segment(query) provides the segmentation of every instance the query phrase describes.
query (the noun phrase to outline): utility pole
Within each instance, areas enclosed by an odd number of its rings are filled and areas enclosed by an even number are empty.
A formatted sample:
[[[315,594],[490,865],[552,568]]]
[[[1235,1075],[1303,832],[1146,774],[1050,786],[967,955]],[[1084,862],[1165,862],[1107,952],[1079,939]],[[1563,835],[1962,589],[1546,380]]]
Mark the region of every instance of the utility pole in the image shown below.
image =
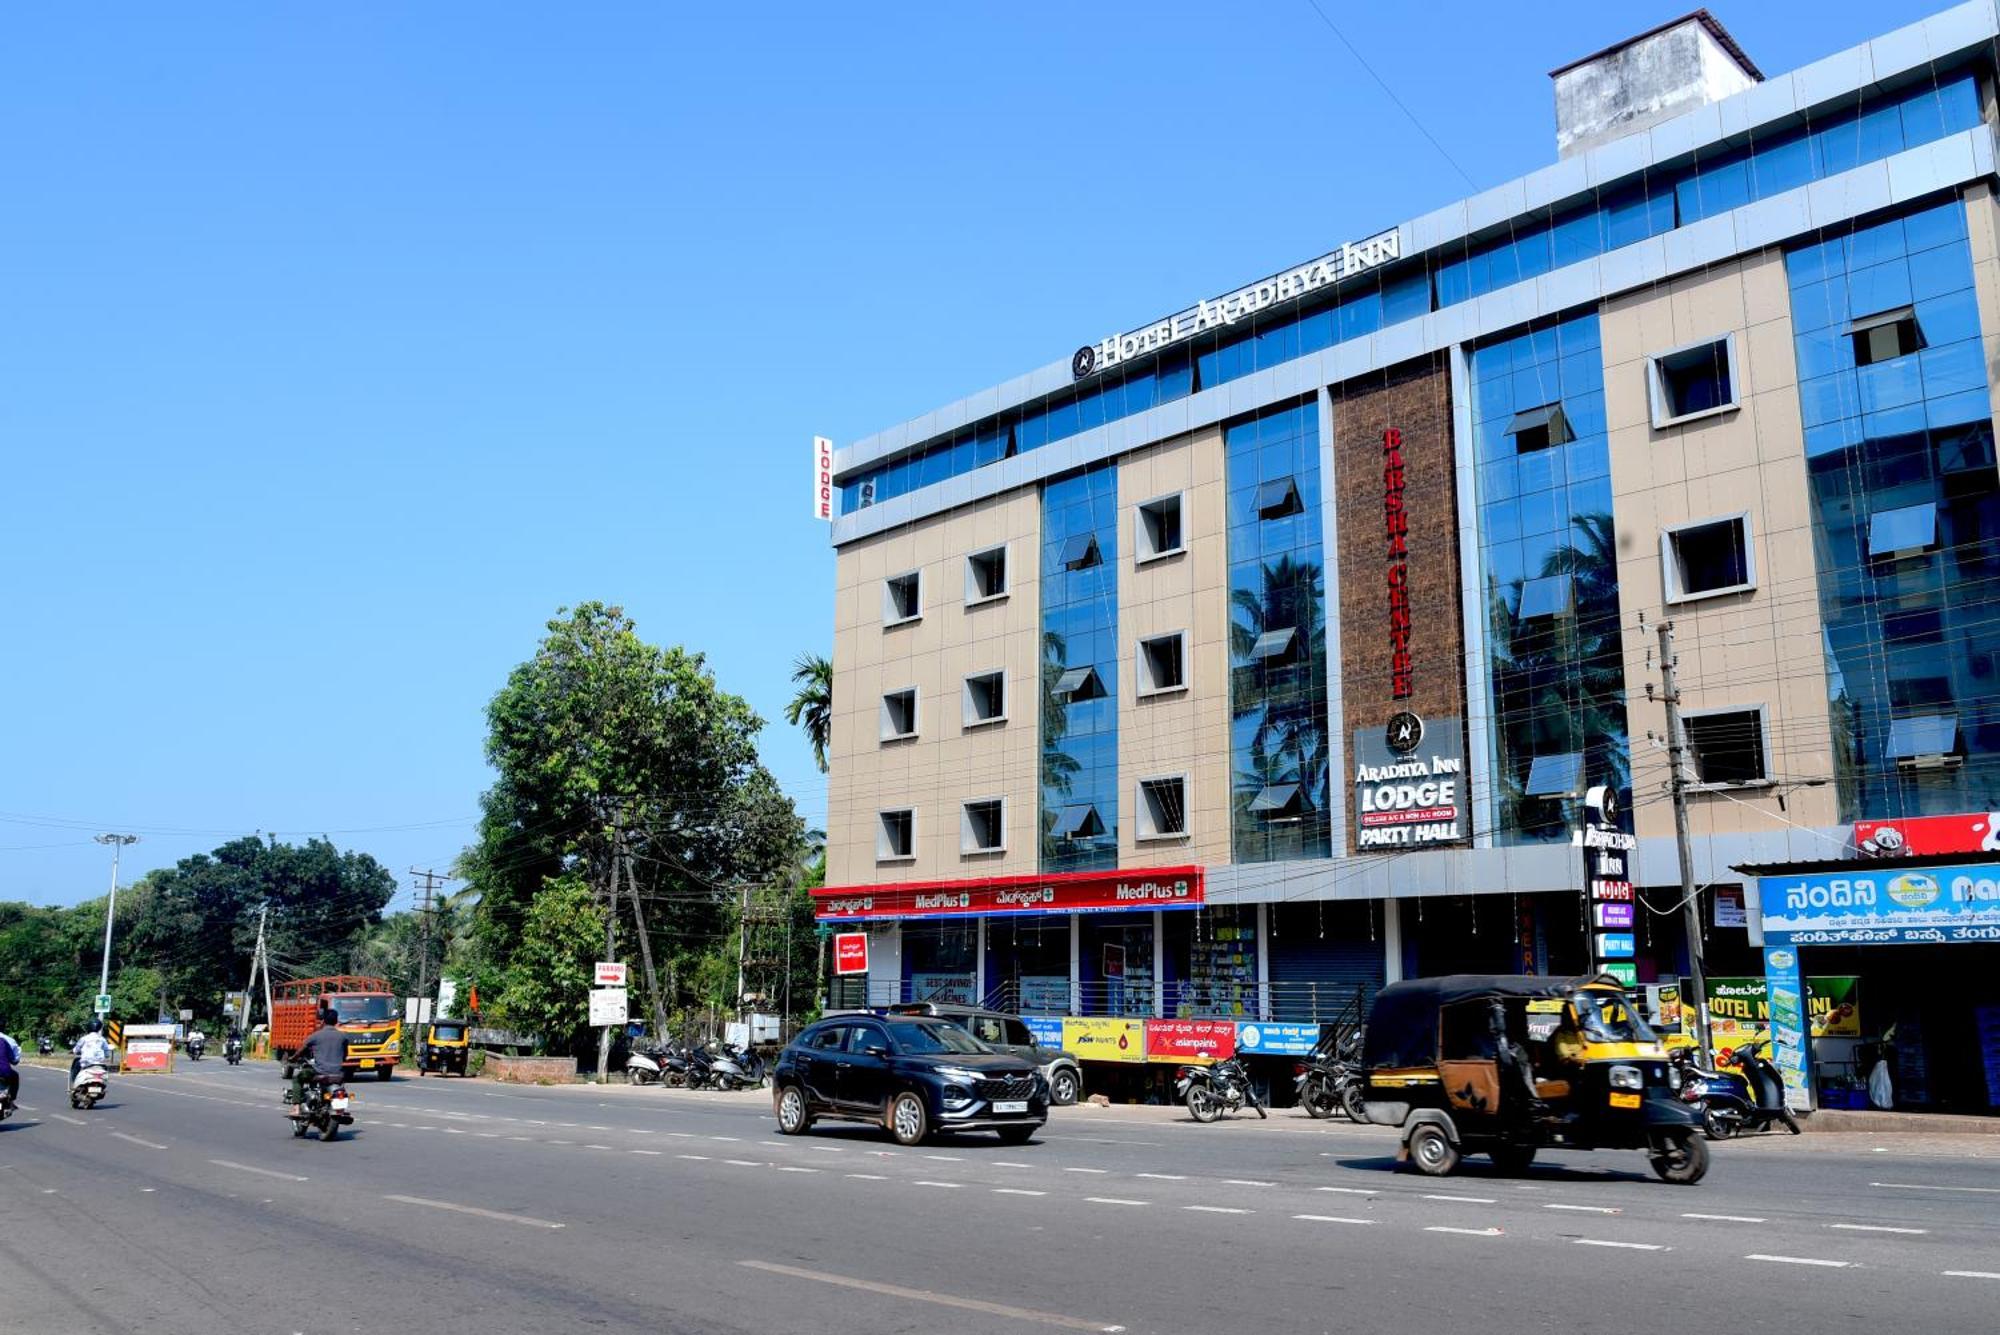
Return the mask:
[[[433,870],[420,871],[412,867],[409,874],[420,883],[421,898],[415,903],[420,925],[416,1021],[419,1026],[424,1023],[425,1005],[428,994],[428,967],[429,937],[434,894],[439,885],[450,878]],[[434,1022],[438,1017],[433,1013],[430,1019]],[[421,1026],[417,1038],[422,1039]]]
[[[652,952],[651,943],[623,826],[623,811],[622,806],[614,818],[617,863],[614,867],[612,900],[614,916],[616,911],[618,869],[622,868],[624,882],[634,916],[656,1041],[666,1038],[666,1020]]]
[[[119,865],[123,847],[140,841],[136,834],[105,833],[94,837],[96,843],[113,846],[114,854],[110,892],[107,904],[103,950],[101,962],[99,996],[109,996],[109,967],[116,899],[119,879]]]
[[[620,860],[614,855],[606,888],[606,961],[617,960],[617,878]],[[601,1085],[608,1081],[608,1068],[612,1034],[611,1026],[601,1027],[596,1081]]]
[[[253,989],[257,979],[258,971],[265,959],[265,937],[268,905],[260,907],[259,925],[249,974],[244,988],[242,1009],[238,1026],[245,1035],[249,1034]]]
[[[1683,898],[1682,905],[1687,939],[1699,1056],[1704,1063],[1712,1059],[1711,1038],[1702,957],[1700,908],[1695,886],[1686,795],[1684,762],[1686,747],[1679,709],[1672,621],[1664,620],[1657,626],[1670,766],[1670,787]]]

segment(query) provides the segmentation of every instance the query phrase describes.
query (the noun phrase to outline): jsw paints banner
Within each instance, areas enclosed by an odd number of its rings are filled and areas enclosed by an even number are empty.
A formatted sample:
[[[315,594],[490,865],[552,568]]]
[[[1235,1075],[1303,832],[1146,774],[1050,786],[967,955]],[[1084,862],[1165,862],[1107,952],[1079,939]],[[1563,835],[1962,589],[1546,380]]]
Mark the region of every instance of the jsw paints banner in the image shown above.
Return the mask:
[[[845,921],[898,918],[930,918],[1194,909],[1204,905],[1204,873],[1198,866],[1139,870],[1125,873],[1083,873],[862,887],[832,887],[812,890],[817,921]]]
[[[1078,1059],[1136,1063],[1145,1061],[1145,1022],[1136,1019],[1068,1017],[1062,1021],[1062,1047]]]

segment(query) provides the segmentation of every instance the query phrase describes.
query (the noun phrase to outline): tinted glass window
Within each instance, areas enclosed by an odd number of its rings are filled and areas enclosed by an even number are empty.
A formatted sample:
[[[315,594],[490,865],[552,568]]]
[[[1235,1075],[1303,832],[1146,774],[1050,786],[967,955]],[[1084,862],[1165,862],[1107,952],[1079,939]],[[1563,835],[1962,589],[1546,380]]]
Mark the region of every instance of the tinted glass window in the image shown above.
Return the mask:
[[[1010,1019],[1003,1022],[1002,1030],[1003,1036],[1000,1041],[1017,1046],[1032,1046],[1034,1042],[1033,1036],[1022,1021]]]
[[[835,1051],[842,1047],[847,1031],[846,1026],[830,1025],[812,1034],[808,1045],[813,1048],[826,1051]]]
[[[940,1053],[977,1054],[985,1051],[981,1044],[969,1033],[955,1025],[944,1023],[904,1023],[891,1026],[897,1050],[907,1054],[933,1054]]]

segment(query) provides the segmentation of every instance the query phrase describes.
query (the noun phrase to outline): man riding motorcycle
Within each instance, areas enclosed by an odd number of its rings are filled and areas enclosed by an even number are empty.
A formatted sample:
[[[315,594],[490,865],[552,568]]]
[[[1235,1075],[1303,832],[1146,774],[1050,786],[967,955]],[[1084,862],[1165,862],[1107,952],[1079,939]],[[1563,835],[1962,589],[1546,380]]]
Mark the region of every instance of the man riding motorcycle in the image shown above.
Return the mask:
[[[110,1066],[112,1058],[112,1049],[102,1032],[102,1020],[93,1018],[86,1031],[73,1046],[74,1057],[70,1071],[72,1081],[80,1070],[87,1066]]]
[[[19,1044],[6,1033],[0,1030],[0,1102],[11,1108],[14,1104],[18,1095],[19,1077],[17,1068],[23,1056]]]
[[[343,1079],[349,1035],[337,1027],[337,1017],[330,1009],[320,1013],[321,1025],[290,1060],[290,1074],[292,1082],[290,1117],[296,1118],[303,1115],[307,1074],[309,1070],[320,1086],[336,1084]]]

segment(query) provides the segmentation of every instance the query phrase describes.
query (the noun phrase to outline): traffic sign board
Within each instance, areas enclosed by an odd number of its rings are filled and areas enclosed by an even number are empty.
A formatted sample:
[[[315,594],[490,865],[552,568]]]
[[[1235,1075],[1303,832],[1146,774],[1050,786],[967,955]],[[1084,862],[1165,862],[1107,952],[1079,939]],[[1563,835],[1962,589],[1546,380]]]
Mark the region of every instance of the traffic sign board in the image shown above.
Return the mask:
[[[96,995],[94,1010],[99,1015],[107,1015],[112,1007],[112,999],[110,994],[101,993]]]
[[[608,962],[600,961],[595,964],[595,984],[601,988],[622,988],[628,985],[628,966],[621,962]]]

